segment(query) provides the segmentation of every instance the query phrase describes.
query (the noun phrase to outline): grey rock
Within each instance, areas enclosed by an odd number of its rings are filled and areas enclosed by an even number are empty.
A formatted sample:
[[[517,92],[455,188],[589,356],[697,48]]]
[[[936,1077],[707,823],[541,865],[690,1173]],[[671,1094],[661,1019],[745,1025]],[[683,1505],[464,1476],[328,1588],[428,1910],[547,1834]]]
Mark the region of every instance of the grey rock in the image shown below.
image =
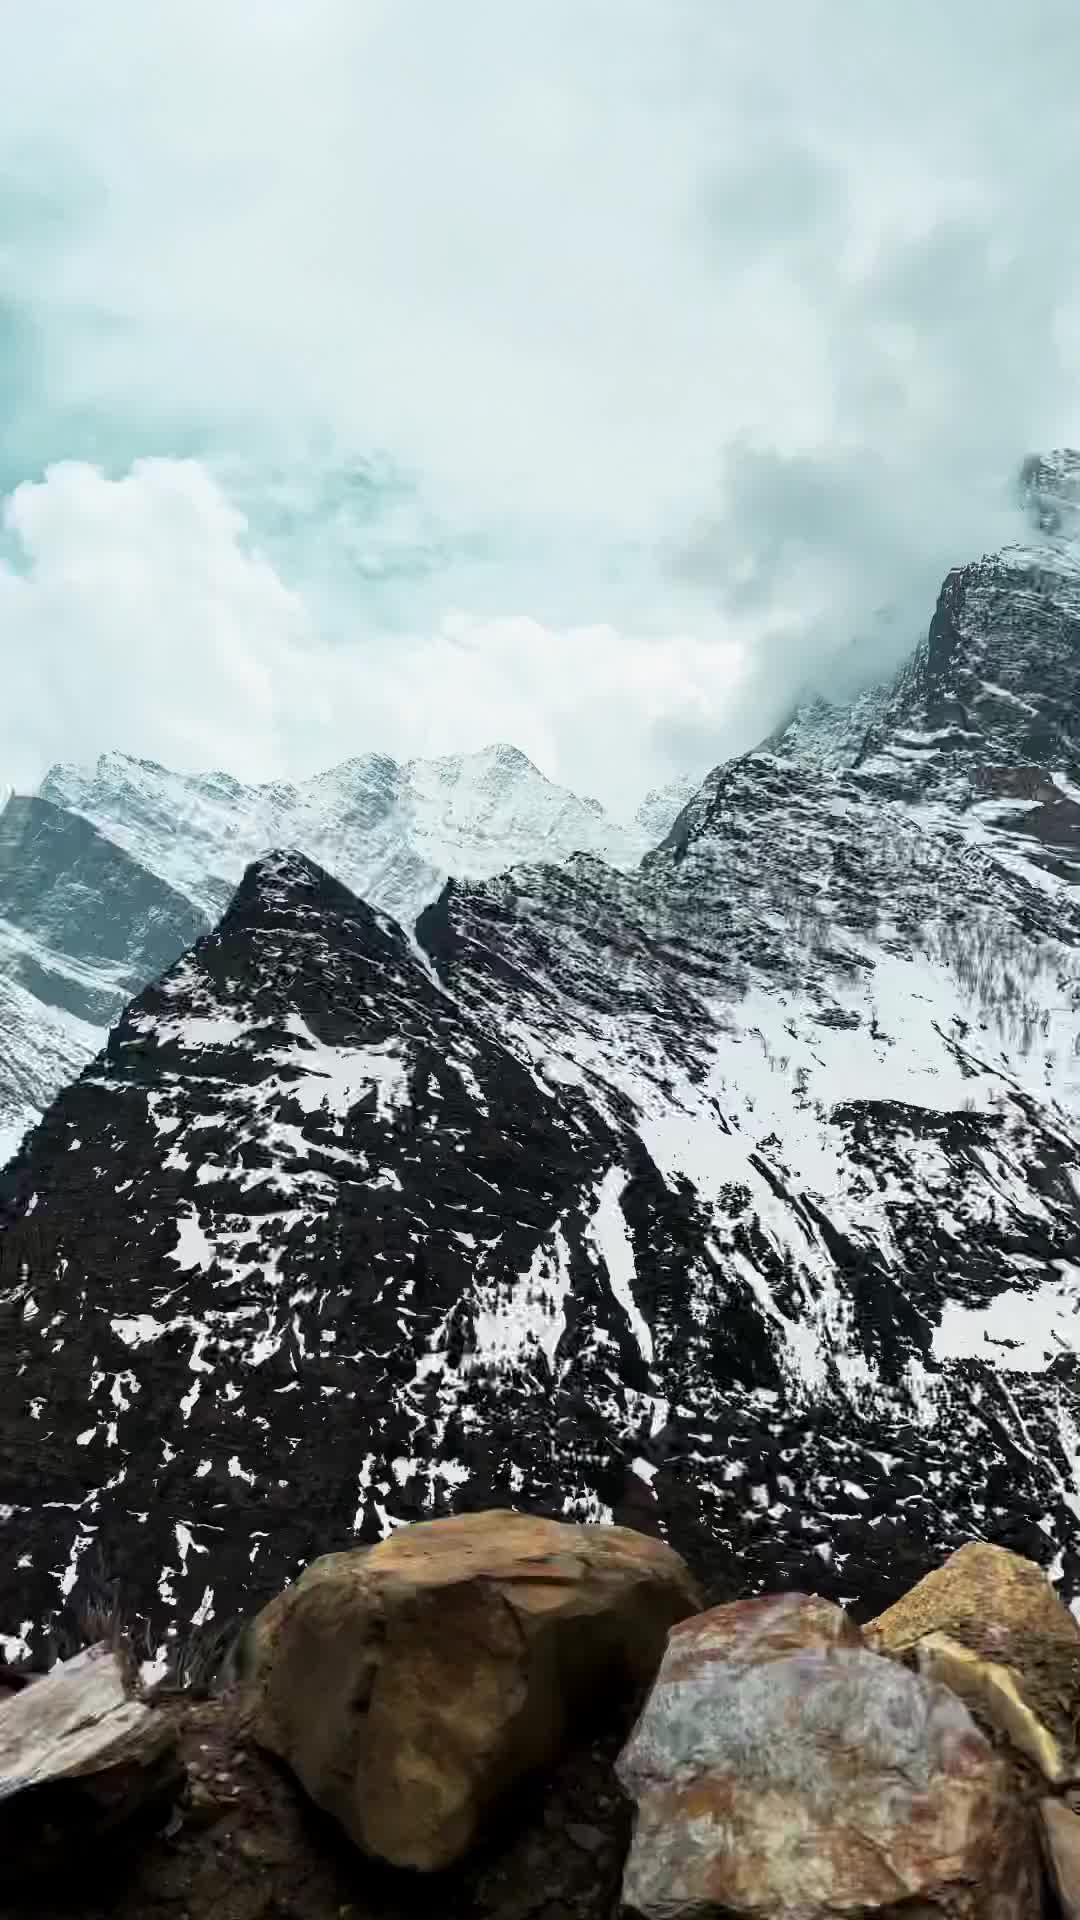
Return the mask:
[[[70,1847],[77,1847],[80,1866],[92,1866],[92,1848],[149,1809],[166,1805],[181,1777],[174,1727],[132,1695],[120,1657],[104,1646],[95,1645],[0,1706],[0,1882],[18,1882],[71,1868]]]

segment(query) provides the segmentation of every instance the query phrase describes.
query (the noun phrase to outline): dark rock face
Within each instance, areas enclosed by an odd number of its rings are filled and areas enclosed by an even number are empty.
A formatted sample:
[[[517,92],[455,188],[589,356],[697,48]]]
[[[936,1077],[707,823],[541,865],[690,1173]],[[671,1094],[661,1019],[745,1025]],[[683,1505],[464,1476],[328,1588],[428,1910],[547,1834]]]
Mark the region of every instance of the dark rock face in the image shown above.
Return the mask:
[[[944,584],[911,690],[928,731],[955,732],[961,741],[995,763],[1034,763],[1049,769],[1062,768],[1073,778],[1080,767],[1080,577],[1058,565],[1051,566],[1032,553],[1008,565],[996,557],[956,571]]]
[[[38,1131],[60,1210],[47,1220],[30,1156],[14,1166],[16,1224],[0,1239],[10,1334],[3,1490],[16,1559],[44,1520],[50,1537],[29,1588],[17,1577],[30,1616],[55,1610],[57,1556],[77,1570],[82,1512],[159,1619],[171,1614],[170,1588],[199,1577],[203,1515],[213,1511],[214,1571],[199,1588],[267,1596],[324,1544],[379,1536],[379,1511],[390,1491],[400,1516],[445,1509],[467,1476],[481,1505],[490,1505],[519,1455],[541,1504],[558,1507],[543,1353],[532,1355],[534,1379],[518,1409],[494,1372],[480,1453],[448,1412],[440,1421],[428,1354],[466,1368],[472,1273],[489,1242],[509,1279],[532,1259],[549,1226],[604,1164],[603,1131],[550,1122],[549,1104],[521,1067],[454,1010],[395,929],[299,858],[254,868],[220,929],[128,1012],[102,1061],[64,1097]],[[426,1414],[443,1427],[437,1462],[412,1446]],[[544,1297],[559,1283],[538,1270],[528,1310],[546,1332]],[[71,1286],[74,1217],[79,1212],[78,1282]],[[591,1318],[616,1322],[615,1302],[600,1300]]]
[[[1080,1593],[1080,918],[1067,835],[1054,848],[1026,823],[1042,809],[1062,823],[1080,798],[1067,771],[1080,647],[1064,548],[1039,563],[1059,580],[1042,600],[1028,568],[1002,561],[985,600],[978,567],[952,583],[904,687],[717,770],[635,874],[585,855],[446,890],[409,937],[304,858],[281,853],[252,865],[220,925],[130,1006],[98,1061],[56,1102],[1,1182],[0,1630],[11,1653],[35,1645],[113,1579],[156,1635],[222,1625],[267,1598],[319,1551],[378,1539],[403,1520],[504,1504],[573,1519],[613,1518],[671,1539],[719,1599],[785,1586],[820,1592],[874,1614],[970,1537],[993,1539],[1052,1568],[1069,1600]],[[1016,729],[968,723],[990,678],[1026,702]],[[935,726],[954,699],[968,715],[960,734]]]

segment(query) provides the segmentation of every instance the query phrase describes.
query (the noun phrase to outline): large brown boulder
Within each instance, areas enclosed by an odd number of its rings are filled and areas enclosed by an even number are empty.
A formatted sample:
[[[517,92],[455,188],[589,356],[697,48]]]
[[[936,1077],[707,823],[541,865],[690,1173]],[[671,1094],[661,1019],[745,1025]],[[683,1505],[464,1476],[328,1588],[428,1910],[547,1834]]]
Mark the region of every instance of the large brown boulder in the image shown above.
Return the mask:
[[[869,1651],[846,1615],[818,1598],[787,1594],[720,1607],[673,1628],[659,1675],[618,1767],[622,1783],[636,1804],[638,1817],[622,1890],[626,1911],[642,1920],[839,1920],[856,1914],[896,1920],[1036,1920],[1041,1911],[1041,1870],[1031,1814],[1010,1795],[1009,1774],[958,1698],[899,1664]]]
[[[110,1648],[100,1644],[83,1652],[0,1704],[0,1882],[21,1882],[70,1867],[74,1858],[92,1867],[94,1846],[149,1810],[163,1805],[182,1782],[175,1727],[133,1695],[124,1661]]]
[[[865,1629],[867,1642],[878,1650],[911,1659],[927,1677],[941,1681],[963,1698],[973,1712],[1036,1766],[1055,1787],[1080,1777],[1080,1754],[1076,1731],[1080,1713],[1080,1629],[1039,1566],[1002,1548],[975,1542],[956,1553]]]
[[[380,1545],[321,1558],[256,1618],[245,1657],[256,1738],[289,1765],[313,1801],[335,1817],[360,1848],[395,1865],[431,1870],[450,1866],[470,1848],[491,1808],[518,1778],[553,1759],[575,1727],[593,1720],[606,1705],[630,1703],[659,1666],[669,1627],[701,1605],[695,1584],[679,1556],[658,1540],[614,1527],[571,1525],[505,1512],[487,1512],[414,1525],[396,1532]]]

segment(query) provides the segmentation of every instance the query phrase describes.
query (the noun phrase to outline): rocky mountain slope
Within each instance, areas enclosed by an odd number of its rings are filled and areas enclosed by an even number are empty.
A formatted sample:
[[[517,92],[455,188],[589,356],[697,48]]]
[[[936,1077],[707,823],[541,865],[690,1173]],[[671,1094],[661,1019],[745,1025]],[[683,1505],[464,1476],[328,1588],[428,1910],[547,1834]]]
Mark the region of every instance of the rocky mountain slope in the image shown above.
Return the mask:
[[[868,691],[848,707],[833,707],[820,699],[801,709],[767,744],[776,754],[831,771],[856,770],[892,794],[913,799],[933,795],[964,810],[975,796],[998,799],[997,824],[1009,823],[1021,833],[1027,858],[1042,844],[1041,861],[1067,878],[1075,878],[1080,778],[1080,654],[1075,641],[1080,612],[1080,455],[1058,455],[1049,461],[1028,463],[1023,479],[1034,526],[1044,534],[1041,544],[1010,549],[951,572],[944,585],[926,639],[893,683]]]
[[[498,745],[480,753],[402,764],[373,753],[345,763],[299,786],[246,787],[222,772],[195,779],[121,754],[105,755],[91,768],[54,766],[35,797],[12,796],[0,815],[0,1165],[50,1100],[104,1044],[106,1030],[129,999],[217,921],[250,860],[278,844],[295,845],[408,927],[451,874],[482,878],[520,859],[560,859],[577,850],[591,851],[616,865],[631,865],[663,836],[692,789],[687,782],[648,796],[631,827],[618,826],[599,806],[549,782],[516,748]]]
[[[60,1087],[72,1080],[103,1043],[106,1027],[126,1001],[207,927],[206,917],[186,898],[98,831],[89,821],[40,797],[11,796],[0,815],[0,1165]]]
[[[0,1259],[5,1365],[0,1391],[0,1626],[13,1653],[114,1578],[157,1638],[227,1624],[323,1547],[379,1538],[405,1519],[503,1503],[662,1529],[720,1596],[770,1587],[810,1588],[874,1611],[972,1534],[999,1540],[1051,1567],[1070,1600],[1080,1594],[1080,915],[1064,823],[1079,797],[1070,753],[1080,646],[1073,549],[1052,531],[1033,549],[964,568],[947,581],[926,643],[867,723],[805,714],[770,748],[718,769],[638,871],[620,872],[591,853],[446,888],[410,937],[301,853],[280,852],[252,864],[219,926],[132,1003],[96,1063],[55,1103],[5,1177]]]

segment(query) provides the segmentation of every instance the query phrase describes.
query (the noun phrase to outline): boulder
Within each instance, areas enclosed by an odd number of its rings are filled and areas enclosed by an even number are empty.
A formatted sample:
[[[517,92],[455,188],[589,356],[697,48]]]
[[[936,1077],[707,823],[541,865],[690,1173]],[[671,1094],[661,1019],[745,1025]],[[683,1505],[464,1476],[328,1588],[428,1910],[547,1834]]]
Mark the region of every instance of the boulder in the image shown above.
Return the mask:
[[[1080,1715],[1080,1629],[1041,1569],[1026,1559],[994,1546],[975,1543],[960,1550],[864,1630],[868,1643],[877,1650],[912,1659],[926,1676],[950,1686],[979,1717],[1039,1769],[1048,1783],[1058,1787],[1080,1777],[1080,1754],[1076,1730]]]
[[[1020,1649],[1027,1671],[982,1657],[948,1635],[934,1633],[917,1642],[914,1652],[919,1673],[948,1687],[965,1702],[973,1713],[1034,1765],[1051,1786],[1064,1786],[1075,1776],[1078,1764],[1071,1725],[1062,1713],[1063,1698],[1053,1686],[1053,1672],[1036,1672],[1035,1649]],[[1064,1665],[1062,1677],[1075,1696],[1077,1690],[1073,1670],[1077,1664],[1074,1652]],[[1050,1687],[1038,1685],[1049,1677]]]
[[[175,1730],[168,1720],[132,1696],[123,1660],[110,1648],[96,1645],[0,1704],[0,1881],[21,1881],[71,1863],[70,1847],[78,1847],[80,1862],[87,1858],[85,1849],[155,1805],[163,1804],[182,1781]]]
[[[878,1651],[901,1654],[930,1633],[945,1633],[994,1659],[1019,1635],[1034,1634],[1080,1646],[1080,1629],[1041,1568],[1035,1563],[1002,1547],[975,1541],[957,1551],[863,1630],[868,1644]]]
[[[1044,1850],[1050,1882],[1059,1903],[1062,1920],[1080,1920],[1080,1816],[1058,1800],[1047,1798],[1041,1802],[1040,1811]]]
[[[639,1920],[836,1920],[856,1914],[893,1920],[1037,1920],[1041,1907],[1041,1867],[1031,1813],[1010,1794],[1010,1775],[957,1696],[868,1648],[842,1611],[817,1598],[793,1593],[721,1606],[673,1628],[661,1668],[617,1771],[638,1812],[623,1884],[624,1909]]]
[[[377,1546],[329,1555],[317,1561],[254,1620],[241,1661],[256,1739],[287,1763],[313,1801],[337,1819],[361,1849],[392,1864],[430,1871],[457,1861],[475,1841],[487,1814],[517,1779],[551,1761],[573,1732],[609,1708],[631,1704],[656,1673],[670,1625],[697,1610],[701,1598],[682,1560],[659,1540],[613,1527],[563,1524],[508,1512],[487,1512],[422,1523],[399,1530]]]

